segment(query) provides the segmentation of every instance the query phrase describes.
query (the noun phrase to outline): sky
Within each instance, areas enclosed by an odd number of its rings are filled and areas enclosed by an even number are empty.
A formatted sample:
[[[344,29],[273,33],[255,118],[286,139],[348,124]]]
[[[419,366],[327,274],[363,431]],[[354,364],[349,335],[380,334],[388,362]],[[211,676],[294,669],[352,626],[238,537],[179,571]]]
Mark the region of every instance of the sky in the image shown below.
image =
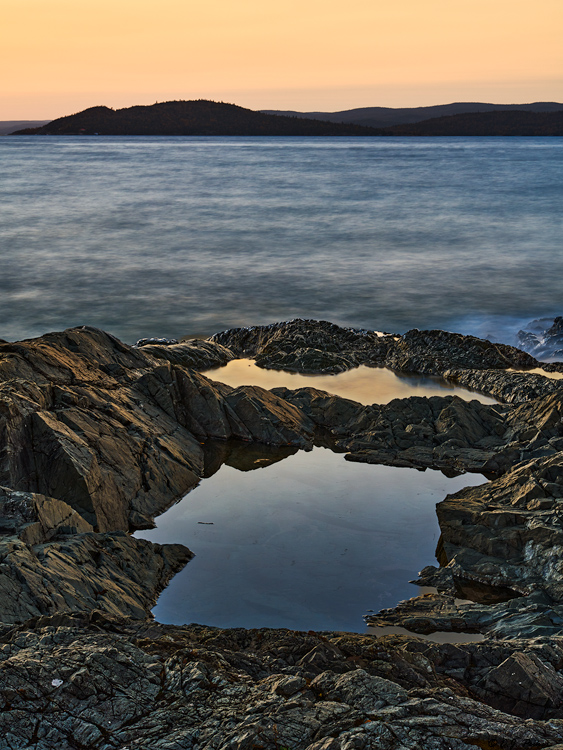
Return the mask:
[[[204,98],[234,103],[254,109],[283,109],[333,111],[365,106],[410,107],[462,101],[521,103],[536,101],[563,101],[563,0],[346,0],[181,0],[21,0],[0,0],[0,120],[50,119],[101,104],[116,108],[176,99]]]

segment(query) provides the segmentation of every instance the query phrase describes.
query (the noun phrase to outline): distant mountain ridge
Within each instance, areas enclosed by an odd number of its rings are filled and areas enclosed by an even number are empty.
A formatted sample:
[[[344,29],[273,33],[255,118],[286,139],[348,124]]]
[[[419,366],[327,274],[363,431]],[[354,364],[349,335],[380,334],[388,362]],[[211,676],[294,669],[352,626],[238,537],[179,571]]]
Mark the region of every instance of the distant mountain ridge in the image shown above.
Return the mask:
[[[430,119],[411,124],[397,125],[382,131],[389,135],[402,136],[563,136],[563,109],[550,112],[536,112],[516,110],[465,113]]]
[[[24,128],[33,128],[40,127],[48,123],[50,120],[8,120],[6,121],[0,121],[0,136],[4,136],[12,133],[16,130]]]
[[[103,106],[92,107],[78,113],[57,119],[41,127],[16,131],[15,135],[138,135],[287,136],[312,136],[379,135],[379,131],[354,124],[341,124],[310,119],[271,115],[253,111],[236,105],[203,100],[173,101],[146,106],[135,106],[116,110]]]
[[[527,104],[500,104],[473,102],[458,102],[449,104],[410,108],[367,107],[333,112],[307,112],[272,110],[261,110],[265,113],[294,117],[299,117],[343,123],[352,123],[377,128],[385,128],[397,125],[410,124],[440,117],[470,113],[496,111],[509,111],[551,112],[563,110],[563,103],[551,102],[538,102]]]

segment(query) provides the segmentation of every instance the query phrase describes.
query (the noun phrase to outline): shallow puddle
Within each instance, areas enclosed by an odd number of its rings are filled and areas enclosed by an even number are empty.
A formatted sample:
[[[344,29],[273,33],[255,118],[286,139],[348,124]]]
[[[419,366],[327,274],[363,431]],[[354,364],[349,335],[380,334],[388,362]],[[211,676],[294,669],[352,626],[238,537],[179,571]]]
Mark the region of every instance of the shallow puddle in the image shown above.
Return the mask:
[[[332,375],[312,375],[259,368],[252,359],[237,359],[224,366],[201,373],[208,377],[234,387],[245,385],[257,385],[267,389],[282,387],[293,389],[304,387],[312,387],[365,404],[385,404],[396,398],[406,398],[412,396],[436,396],[457,395],[466,400],[476,399],[483,403],[498,403],[495,399],[463,387],[453,385],[436,376],[423,376],[398,373],[385,368],[373,368],[362,365],[352,370]]]
[[[380,627],[376,626],[368,626],[366,633],[378,636],[389,635],[407,635],[416,637],[436,643],[461,643],[476,642],[484,640],[484,635],[480,633],[463,633],[447,631],[438,631],[428,634],[421,634],[413,632],[401,627],[389,626]]]
[[[541,375],[548,378],[553,379],[563,379],[563,372],[553,372],[547,371],[542,368],[536,368],[528,370],[520,370],[511,368],[506,372],[513,372],[521,374],[532,374]]]
[[[272,463],[272,449],[263,464],[258,456],[241,464],[245,471],[226,464],[157,520],[158,528],[135,535],[161,543],[182,542],[197,555],[174,579],[161,596],[154,611],[158,621],[179,624],[194,622],[225,627],[285,627],[295,629],[366,631],[362,616],[368,611],[394,606],[398,601],[420,594],[419,587],[409,583],[425,565],[435,564],[434,551],[440,534],[434,506],[448,494],[485,481],[479,474],[448,478],[440,472],[353,463],[327,449],[317,448],[310,452],[301,451]]]

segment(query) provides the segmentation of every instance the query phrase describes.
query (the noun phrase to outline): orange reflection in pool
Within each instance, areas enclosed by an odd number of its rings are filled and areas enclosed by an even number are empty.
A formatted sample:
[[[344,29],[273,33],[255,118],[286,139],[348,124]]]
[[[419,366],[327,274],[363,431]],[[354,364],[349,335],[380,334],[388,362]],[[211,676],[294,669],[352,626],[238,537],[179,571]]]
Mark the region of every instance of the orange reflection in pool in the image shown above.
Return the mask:
[[[474,399],[484,403],[497,403],[495,399],[459,386],[455,386],[436,376],[422,376],[402,373],[398,374],[386,368],[374,368],[363,365],[351,370],[333,375],[312,375],[260,368],[251,359],[235,359],[224,366],[203,372],[208,378],[236,387],[243,385],[256,385],[268,389],[283,387],[294,389],[305,387],[312,387],[365,404],[385,404],[396,398],[406,398],[412,396],[437,396],[456,395],[468,401]]]

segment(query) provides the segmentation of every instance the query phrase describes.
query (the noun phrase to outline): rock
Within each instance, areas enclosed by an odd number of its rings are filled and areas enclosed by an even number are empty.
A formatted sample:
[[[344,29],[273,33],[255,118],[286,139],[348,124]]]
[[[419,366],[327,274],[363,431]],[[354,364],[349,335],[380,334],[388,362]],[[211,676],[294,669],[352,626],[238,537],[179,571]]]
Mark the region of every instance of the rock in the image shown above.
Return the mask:
[[[143,338],[137,341],[134,345],[135,349],[136,348],[144,347],[149,345],[164,346],[176,345],[180,342],[176,339],[172,339],[155,337],[150,337],[148,338]]]
[[[81,327],[23,342],[0,343],[0,620],[0,735],[10,749],[70,747],[216,750],[289,747],[296,750],[400,749],[547,748],[563,743],[563,530],[563,392],[558,381],[511,370],[537,367],[538,361],[517,349],[441,331],[410,331],[402,336],[339,327],[326,322],[300,320],[227,331],[202,341],[125,344],[96,329]],[[154,545],[128,536],[129,530],[153,524],[152,518],[226,462],[247,471],[315,444],[347,452],[350,460],[442,470],[447,473],[485,472],[492,480],[447,497],[437,508],[442,534],[437,552],[441,568],[426,567],[419,582],[437,586],[439,593],[415,598],[369,617],[371,622],[425,634],[442,631],[478,634],[486,640],[460,644],[432,643],[414,637],[240,629],[226,631],[202,626],[174,627],[151,622],[148,613],[160,591],[193,554],[181,545]],[[494,395],[503,403],[487,405],[454,397],[411,398],[367,406],[314,389],[231,388],[196,372],[238,356],[253,356],[263,367],[282,367],[306,372],[339,371],[364,364],[443,376]]]
[[[168,341],[165,346],[149,340],[143,346],[143,353],[148,354],[158,359],[164,359],[174,364],[198,370],[207,370],[214,367],[221,367],[236,356],[227,348],[215,342],[196,339],[192,339],[181,343],[174,340]]]
[[[325,372],[340,372],[361,364],[382,365],[388,349],[395,339],[393,335],[359,329],[344,328],[325,321],[296,319],[291,321],[263,326],[230,329],[210,337],[210,341],[223,345],[232,351],[236,356],[251,357],[262,367],[314,373]]]
[[[235,389],[215,383],[189,369],[147,356],[142,349],[134,349],[95,329],[79,328],[16,344],[0,345],[0,482],[12,489],[39,493],[62,500],[80,513],[96,530],[126,530],[131,526],[150,525],[151,519],[196,485],[203,474],[203,454],[201,442],[211,438],[243,440],[302,447],[311,446],[313,424],[299,410],[262,389]],[[165,352],[175,347],[162,347]]]
[[[80,746],[92,748],[216,748],[289,747],[300,750],[428,748],[432,750],[468,750],[476,746],[501,748],[546,748],[563,742],[563,723],[557,719],[524,721],[469,696],[467,689],[443,671],[446,663],[466,665],[467,673],[486,685],[489,676],[492,684],[510,662],[522,664],[520,647],[431,644],[403,637],[375,638],[357,634],[310,634],[279,630],[221,630],[199,626],[179,627],[121,620],[97,613],[35,618],[23,628],[5,627],[0,631],[0,699],[4,703],[0,718],[0,734],[12,750],[21,750],[32,745],[42,750]],[[299,655],[318,644],[332,645],[331,668],[311,680],[305,669],[294,666]],[[530,662],[537,666],[540,653],[547,663],[561,658],[561,646],[541,642]],[[378,676],[376,664],[391,664],[390,678]],[[557,712],[547,700],[544,712]]]
[[[561,466],[561,454],[521,464],[497,480],[475,488],[468,488],[448,497],[436,506],[442,535],[440,545],[440,562],[450,568],[455,577],[513,589],[521,593],[543,590],[553,601],[563,601],[562,568],[560,560],[563,555],[563,470]]]
[[[546,708],[557,710],[563,708],[563,679],[550,664],[546,664],[536,655],[523,652],[516,652],[486,674],[483,687],[490,693],[497,694],[499,702],[513,701],[511,713],[532,718],[538,718],[544,715]]]
[[[509,372],[496,370],[448,369],[443,374],[444,378],[450,382],[478,391],[490,394],[503,403],[519,404],[554,393],[560,395],[563,391],[563,380],[552,379],[543,375],[523,372]]]
[[[480,370],[537,367],[538,363],[533,357],[513,347],[502,344],[495,344],[483,339],[439,330],[421,331],[414,329],[406,333],[395,341],[385,360],[385,365],[394,370],[439,375],[450,369],[476,369]]]
[[[96,534],[80,514],[59,500],[31,493],[15,492],[0,487],[0,621],[7,623],[21,622],[34,616],[90,609],[99,609],[111,613],[143,619],[158,595],[171,579],[194,555],[182,545],[157,545],[130,537],[121,532]]]

